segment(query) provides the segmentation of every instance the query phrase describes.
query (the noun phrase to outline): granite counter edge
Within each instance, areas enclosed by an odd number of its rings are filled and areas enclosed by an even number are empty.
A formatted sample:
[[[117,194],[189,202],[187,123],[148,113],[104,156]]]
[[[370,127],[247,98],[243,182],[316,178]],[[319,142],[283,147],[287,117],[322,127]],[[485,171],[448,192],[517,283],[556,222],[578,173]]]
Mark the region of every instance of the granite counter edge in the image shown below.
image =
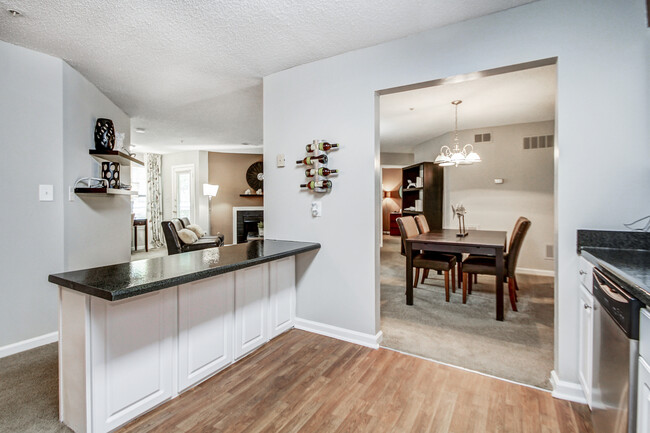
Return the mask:
[[[320,243],[313,243],[313,244],[300,247],[272,255],[259,258],[251,259],[236,263],[202,270],[189,274],[143,284],[118,291],[111,292],[99,289],[95,287],[64,279],[54,274],[48,276],[48,281],[58,285],[81,293],[111,301],[117,301],[152,292],[196,281],[266,263],[307,252],[320,249],[321,247]]]

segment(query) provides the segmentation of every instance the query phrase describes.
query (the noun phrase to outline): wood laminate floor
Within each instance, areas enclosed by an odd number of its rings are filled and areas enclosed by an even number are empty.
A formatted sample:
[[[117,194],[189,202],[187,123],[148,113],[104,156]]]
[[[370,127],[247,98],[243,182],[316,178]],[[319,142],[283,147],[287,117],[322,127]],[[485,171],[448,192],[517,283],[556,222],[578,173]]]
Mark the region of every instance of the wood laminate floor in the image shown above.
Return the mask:
[[[385,349],[374,350],[353,344],[298,330],[292,330],[268,343],[249,356],[226,369],[193,389],[166,403],[122,428],[120,432],[331,432],[544,432],[592,432],[590,410],[586,406],[552,398],[550,393],[466,371]]]

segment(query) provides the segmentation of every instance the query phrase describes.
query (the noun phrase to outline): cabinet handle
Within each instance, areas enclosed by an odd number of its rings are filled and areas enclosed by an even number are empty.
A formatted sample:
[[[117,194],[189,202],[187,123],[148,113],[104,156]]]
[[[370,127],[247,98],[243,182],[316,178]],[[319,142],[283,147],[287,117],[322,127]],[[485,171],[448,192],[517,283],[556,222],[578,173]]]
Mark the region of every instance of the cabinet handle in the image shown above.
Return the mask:
[[[585,271],[581,269],[580,271],[579,269],[579,274],[582,275],[586,275],[586,272]]]
[[[586,310],[590,310],[592,307],[587,304],[584,304],[584,309]]]

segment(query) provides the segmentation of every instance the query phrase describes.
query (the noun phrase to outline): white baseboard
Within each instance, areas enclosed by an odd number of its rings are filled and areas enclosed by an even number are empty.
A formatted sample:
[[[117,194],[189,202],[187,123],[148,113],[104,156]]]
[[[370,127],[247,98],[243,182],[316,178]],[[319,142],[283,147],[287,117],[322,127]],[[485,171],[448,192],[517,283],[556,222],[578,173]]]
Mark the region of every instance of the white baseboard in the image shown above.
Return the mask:
[[[58,332],[54,332],[47,334],[21,341],[1,347],[0,348],[0,358],[8,356],[44,345],[58,341]]]
[[[330,337],[375,349],[379,349],[379,345],[383,338],[383,332],[379,331],[376,335],[362,333],[357,331],[350,330],[318,322],[316,322],[304,319],[296,318],[294,328]]]
[[[578,403],[587,404],[585,396],[579,383],[576,383],[560,380],[555,371],[553,369],[550,380],[553,388],[552,395],[553,397]]]
[[[552,270],[545,270],[529,268],[525,268],[517,267],[516,272],[518,274],[522,274],[540,276],[545,276],[554,277],[556,273]]]

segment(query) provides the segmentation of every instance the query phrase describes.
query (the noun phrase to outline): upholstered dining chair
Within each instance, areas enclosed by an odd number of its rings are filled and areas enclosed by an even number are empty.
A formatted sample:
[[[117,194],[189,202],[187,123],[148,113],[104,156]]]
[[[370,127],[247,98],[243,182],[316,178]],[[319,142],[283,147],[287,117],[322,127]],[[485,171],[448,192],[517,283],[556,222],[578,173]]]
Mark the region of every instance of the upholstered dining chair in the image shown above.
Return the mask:
[[[430,228],[426,219],[425,215],[416,215],[414,218],[418,227],[419,233],[426,233],[430,232]],[[458,287],[461,288],[462,272],[463,253],[448,253],[448,255],[452,255],[456,257],[457,267],[458,283]],[[421,283],[424,283],[424,281],[428,276],[428,270],[425,270],[422,279]],[[455,281],[452,281],[452,289],[455,293],[456,287]]]
[[[445,289],[445,298],[448,303],[450,299],[449,285],[450,273],[451,270],[452,284],[455,285],[455,274],[456,258],[452,255],[433,253],[424,253],[414,251],[412,259],[415,270],[415,275],[413,287],[417,288],[420,269],[427,270],[432,269],[436,271],[441,271],[444,273]],[[406,240],[420,234],[418,230],[417,225],[413,217],[405,217],[397,218],[397,222],[400,230],[402,243],[401,253],[405,256],[406,246]]]
[[[531,221],[524,217],[520,217],[517,221],[513,230],[507,252],[504,255],[505,273],[508,283],[508,288],[511,305],[513,311],[517,311],[517,297],[516,290],[518,290],[515,273],[518,259],[525,236],[531,225]],[[475,274],[496,275],[496,261],[495,257],[475,255],[471,255],[463,261],[463,272],[462,276],[463,284],[463,303],[466,303],[468,288],[471,284],[471,274]]]

